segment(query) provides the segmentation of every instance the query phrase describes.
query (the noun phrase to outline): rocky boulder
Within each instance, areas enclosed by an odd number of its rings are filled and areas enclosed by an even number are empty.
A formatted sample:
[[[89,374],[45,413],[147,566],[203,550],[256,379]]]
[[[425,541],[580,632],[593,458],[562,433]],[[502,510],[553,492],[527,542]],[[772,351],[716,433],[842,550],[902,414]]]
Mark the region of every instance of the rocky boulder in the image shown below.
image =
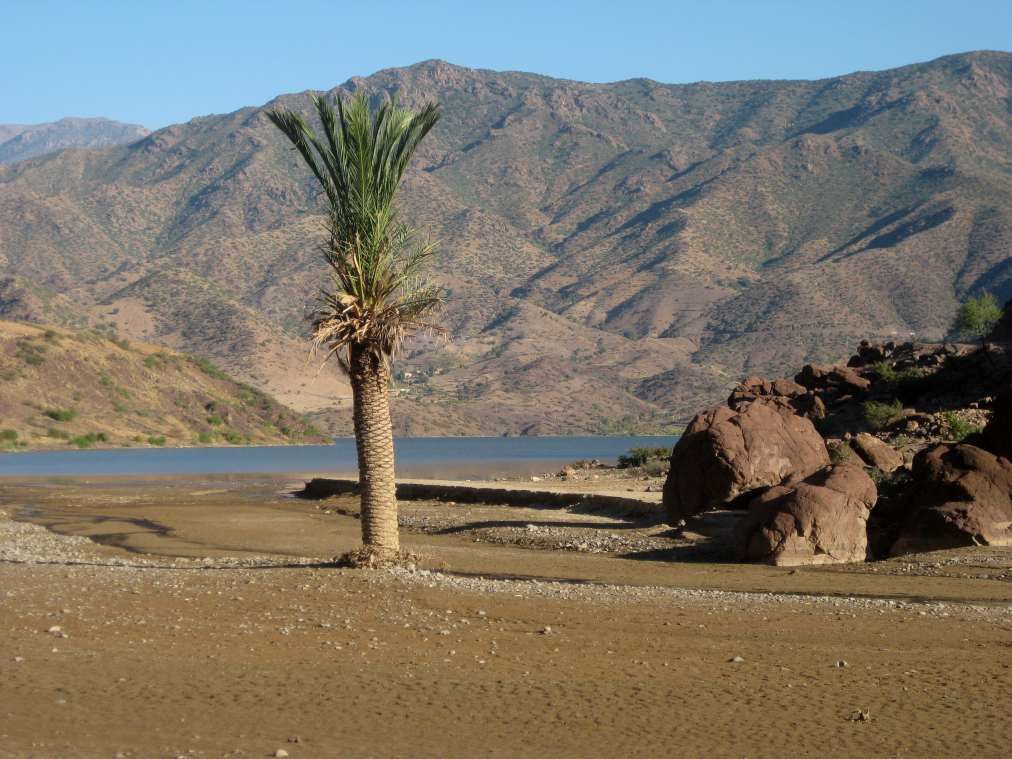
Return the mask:
[[[811,391],[833,391],[840,395],[852,395],[864,393],[871,387],[871,381],[863,377],[853,368],[836,366],[830,368],[813,365],[806,365],[795,377],[795,381],[800,385]]]
[[[915,457],[913,467],[913,483],[905,499],[905,520],[891,553],[897,555],[907,553],[973,545],[1012,545],[1012,461],[976,446],[964,443],[954,444],[943,443],[924,450]]]
[[[942,365],[946,357],[960,352],[956,346],[944,344],[928,344],[908,342],[897,345],[892,342],[881,344],[872,344],[866,340],[861,342],[857,353],[849,359],[847,366],[854,368],[871,367],[877,364],[885,364],[895,370],[901,370],[915,367],[928,368]]]
[[[779,484],[791,476],[804,477],[829,464],[829,456],[824,441],[810,421],[785,409],[758,402],[740,405],[738,410],[724,405],[707,410],[693,419],[673,450],[670,468],[664,487],[663,502],[669,520],[672,524],[733,500],[755,489]]]
[[[759,402],[813,419],[825,418],[826,406],[818,395],[790,379],[778,379],[772,381],[756,377],[749,377],[742,381],[732,392],[727,402],[728,406],[737,411],[743,410],[749,404]]]
[[[892,472],[904,466],[904,458],[900,453],[878,438],[868,433],[860,433],[851,439],[850,443],[852,448],[865,463],[886,472]]]
[[[793,478],[781,485],[770,488],[750,502],[747,514],[737,528],[738,553],[741,560],[785,566],[865,561],[868,550],[867,521],[877,499],[876,485],[860,466],[844,464],[826,467],[805,478]]]

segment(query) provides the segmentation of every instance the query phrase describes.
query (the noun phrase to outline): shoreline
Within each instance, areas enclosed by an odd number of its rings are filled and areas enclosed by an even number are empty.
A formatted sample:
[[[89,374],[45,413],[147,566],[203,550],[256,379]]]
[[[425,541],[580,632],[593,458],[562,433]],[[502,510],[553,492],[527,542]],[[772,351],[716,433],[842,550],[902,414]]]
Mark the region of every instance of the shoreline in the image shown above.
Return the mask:
[[[60,446],[46,447],[22,446],[0,450],[0,455],[9,454],[92,451],[159,450],[228,450],[273,448],[327,447],[341,441],[354,442],[354,436],[333,436],[329,442],[309,443],[302,442],[296,443],[275,442],[271,443],[246,443],[239,445],[211,445],[187,444],[156,446],[152,445],[93,445],[86,448],[80,448],[67,444]],[[613,439],[631,438],[650,439],[677,439],[683,432],[669,434],[562,435],[441,435],[395,436],[393,440],[465,440],[518,440]]]

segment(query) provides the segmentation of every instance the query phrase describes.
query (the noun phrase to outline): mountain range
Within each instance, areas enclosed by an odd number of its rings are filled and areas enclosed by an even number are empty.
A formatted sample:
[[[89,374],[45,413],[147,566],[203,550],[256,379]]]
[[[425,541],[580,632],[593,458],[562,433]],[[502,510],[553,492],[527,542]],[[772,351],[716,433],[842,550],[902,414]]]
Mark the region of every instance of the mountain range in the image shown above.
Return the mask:
[[[960,300],[985,291],[1012,298],[1012,54],[976,51],[880,72],[861,72],[819,81],[756,81],[670,85],[643,79],[593,85],[525,73],[475,70],[434,60],[351,80],[325,94],[329,99],[361,91],[414,107],[433,98],[443,104],[443,119],[422,146],[400,194],[404,216],[426,237],[441,243],[434,274],[446,288],[448,340],[423,336],[409,344],[397,364],[394,423],[401,434],[541,434],[670,430],[747,374],[777,375],[805,362],[845,358],[860,338],[941,339]],[[307,92],[166,128],[123,146],[59,152],[0,166],[0,317],[94,327],[196,353],[342,432],[349,429],[349,392],[338,371],[308,356],[306,319],[326,275],[317,249],[323,238],[321,199],[312,179],[264,113],[275,105],[310,113]]]
[[[68,117],[55,122],[29,125],[13,124],[0,124],[0,163],[9,163],[69,148],[98,148],[130,143],[149,135],[150,131],[141,126],[119,122],[104,118],[78,118]]]

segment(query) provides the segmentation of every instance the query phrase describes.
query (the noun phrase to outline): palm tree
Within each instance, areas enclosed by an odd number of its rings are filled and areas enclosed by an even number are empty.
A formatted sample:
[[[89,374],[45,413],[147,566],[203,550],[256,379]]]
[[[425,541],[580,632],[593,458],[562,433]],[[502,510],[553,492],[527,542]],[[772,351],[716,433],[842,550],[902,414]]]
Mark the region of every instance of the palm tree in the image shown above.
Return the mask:
[[[353,392],[355,434],[359,469],[363,550],[354,556],[357,563],[371,564],[397,557],[399,550],[393,440],[389,405],[390,363],[407,335],[418,330],[437,329],[426,318],[441,301],[439,289],[422,278],[422,271],[435,246],[415,244],[413,231],[399,219],[392,201],[414,151],[441,117],[437,103],[429,103],[416,113],[402,109],[388,99],[373,113],[365,95],[359,92],[346,106],[338,97],[336,110],[319,96],[311,97],[324,132],[322,141],[298,113],[274,108],[267,115],[299,152],[327,196],[329,239],[323,251],[331,276],[312,321],[314,349],[325,350],[325,360],[335,356],[349,376]]]

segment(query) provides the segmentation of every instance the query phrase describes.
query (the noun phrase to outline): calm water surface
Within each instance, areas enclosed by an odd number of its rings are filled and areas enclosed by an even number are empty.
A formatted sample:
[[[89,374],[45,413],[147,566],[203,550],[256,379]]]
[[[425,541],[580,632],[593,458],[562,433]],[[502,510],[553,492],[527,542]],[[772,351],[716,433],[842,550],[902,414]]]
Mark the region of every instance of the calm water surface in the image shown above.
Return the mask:
[[[254,473],[317,472],[321,473],[354,474],[356,470],[356,453],[353,439],[338,439],[332,445],[302,446],[165,449],[129,449],[54,451],[0,454],[0,476]],[[395,441],[399,476],[423,478],[460,478],[526,474],[548,471],[564,463],[595,458],[608,463],[635,446],[673,446],[676,437],[630,436],[626,437],[530,437],[508,438],[494,437],[400,438]]]

